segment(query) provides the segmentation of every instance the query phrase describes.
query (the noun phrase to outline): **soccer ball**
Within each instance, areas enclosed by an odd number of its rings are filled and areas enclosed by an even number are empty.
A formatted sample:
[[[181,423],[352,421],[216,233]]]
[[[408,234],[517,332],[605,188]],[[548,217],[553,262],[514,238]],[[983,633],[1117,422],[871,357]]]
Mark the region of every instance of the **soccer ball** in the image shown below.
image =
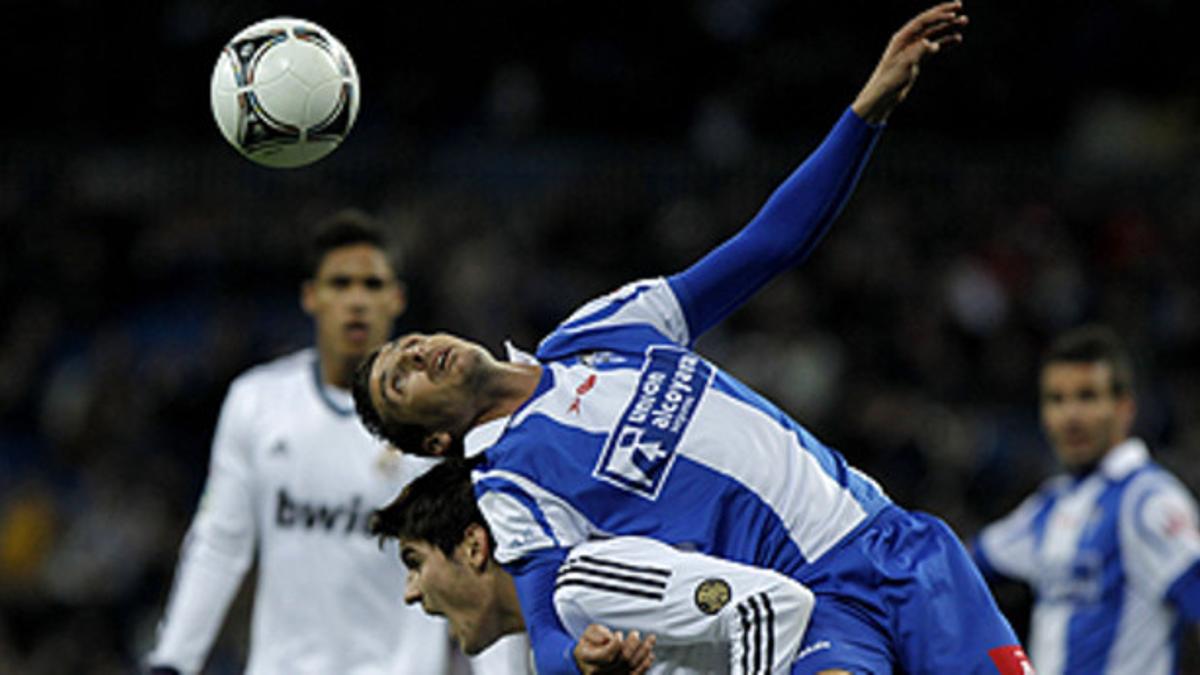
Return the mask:
[[[297,167],[311,163],[333,151],[349,132],[357,115],[359,104],[359,79],[351,57],[342,44],[320,25],[297,18],[282,17],[260,21],[241,31],[224,47],[213,72],[211,83],[211,105],[218,126],[229,143],[251,160],[270,167]]]

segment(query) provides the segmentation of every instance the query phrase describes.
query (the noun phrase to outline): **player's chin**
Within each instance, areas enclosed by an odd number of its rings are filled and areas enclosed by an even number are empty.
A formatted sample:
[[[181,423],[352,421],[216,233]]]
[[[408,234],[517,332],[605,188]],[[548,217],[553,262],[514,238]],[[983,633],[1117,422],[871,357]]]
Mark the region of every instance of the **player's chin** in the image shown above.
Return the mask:
[[[360,360],[364,358],[385,341],[384,338],[347,331],[342,334],[339,340],[339,350],[345,358]]]

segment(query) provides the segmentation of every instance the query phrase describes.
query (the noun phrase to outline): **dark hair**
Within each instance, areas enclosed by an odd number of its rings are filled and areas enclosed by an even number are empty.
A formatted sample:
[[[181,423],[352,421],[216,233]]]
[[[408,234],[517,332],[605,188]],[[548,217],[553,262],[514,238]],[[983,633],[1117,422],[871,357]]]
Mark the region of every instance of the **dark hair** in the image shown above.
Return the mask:
[[[396,498],[386,506],[373,512],[369,524],[369,531],[383,542],[390,538],[429,542],[440,549],[449,557],[461,542],[468,527],[475,523],[488,531],[489,543],[494,544],[485,520],[476,502],[470,476],[472,468],[479,463],[479,458],[444,460],[406,486]]]
[[[1101,325],[1085,325],[1062,334],[1053,341],[1043,356],[1042,368],[1055,363],[1105,363],[1111,367],[1113,393],[1119,395],[1132,395],[1134,387],[1134,371],[1132,357],[1122,341],[1111,328]]]
[[[335,249],[356,244],[367,244],[384,251],[395,270],[399,272],[395,257],[388,249],[387,242],[377,221],[363,211],[356,209],[345,209],[335,213],[318,223],[314,230],[310,241],[306,259],[306,270],[310,278],[315,277],[327,254]]]
[[[357,366],[352,377],[351,389],[356,411],[364,427],[374,436],[391,444],[398,450],[416,455],[423,454],[423,442],[430,432],[423,425],[391,422],[385,420],[373,404],[370,394],[370,374],[382,349],[380,346],[366,356]]]

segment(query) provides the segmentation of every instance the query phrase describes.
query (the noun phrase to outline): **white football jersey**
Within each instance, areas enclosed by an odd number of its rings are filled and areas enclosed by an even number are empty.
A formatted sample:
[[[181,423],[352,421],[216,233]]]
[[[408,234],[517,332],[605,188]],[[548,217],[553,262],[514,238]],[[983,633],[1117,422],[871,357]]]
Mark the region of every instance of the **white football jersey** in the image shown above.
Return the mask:
[[[176,577],[155,649],[148,659],[151,664],[173,666],[186,674],[201,669],[230,602],[256,553],[258,564],[247,674],[437,674],[449,665],[450,643],[445,622],[403,602],[406,573],[393,541],[383,549],[367,532],[370,511],[394,499],[402,487],[431,465],[425,460],[388,451],[361,427],[348,392],[322,385],[316,351],[309,349],[254,368],[233,381],[224,403],[214,438],[209,476],[200,505],[182,548]]]

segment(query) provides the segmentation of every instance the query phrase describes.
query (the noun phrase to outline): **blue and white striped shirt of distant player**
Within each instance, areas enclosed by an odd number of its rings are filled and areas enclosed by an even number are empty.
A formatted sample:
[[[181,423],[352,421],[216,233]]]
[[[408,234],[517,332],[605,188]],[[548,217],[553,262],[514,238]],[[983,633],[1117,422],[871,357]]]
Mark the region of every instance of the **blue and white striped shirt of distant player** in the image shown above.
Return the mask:
[[[1200,619],[1200,540],[1195,503],[1188,491],[1169,473],[1152,461],[1143,442],[1132,438],[1110,451],[1095,471],[1080,480],[1064,475],[1051,480],[1007,517],[984,529],[974,544],[975,559],[987,576],[1003,575],[1030,583],[1036,594],[1030,637],[1030,656],[1040,675],[1126,673],[1157,675],[1177,672],[1179,638],[1186,624]]]
[[[774,194],[749,225],[692,267],[677,275],[632,283],[584,305],[541,342],[534,359],[544,367],[536,393],[512,416],[471,429],[464,440],[468,456],[486,451],[486,460],[474,474],[477,497],[497,541],[496,557],[513,572],[542,672],[548,663],[570,663],[570,641],[540,639],[559,625],[548,596],[542,601],[532,589],[555,570],[569,546],[608,534],[641,535],[735,561],[775,569],[794,578],[890,501],[874,483],[769,402],[690,350],[694,339],[740,305],[771,278],[803,259],[820,239],[848,197],[879,133],[848,110],[823,144]]]

